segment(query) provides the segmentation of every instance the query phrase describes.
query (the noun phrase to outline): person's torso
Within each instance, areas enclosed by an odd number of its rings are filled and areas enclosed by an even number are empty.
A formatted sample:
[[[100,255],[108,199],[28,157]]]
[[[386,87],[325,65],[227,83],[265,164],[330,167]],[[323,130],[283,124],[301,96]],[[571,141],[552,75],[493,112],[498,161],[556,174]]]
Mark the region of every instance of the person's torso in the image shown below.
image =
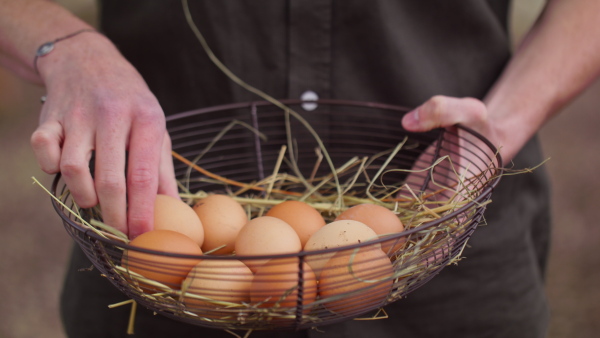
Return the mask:
[[[510,57],[506,29],[506,14],[508,1],[454,0],[422,1],[402,1],[380,0],[374,1],[290,0],[285,1],[189,1],[191,16],[217,58],[240,79],[274,97],[299,99],[307,91],[312,91],[320,98],[332,98],[414,106],[434,95],[483,97]],[[166,114],[220,104],[261,99],[226,77],[210,60],[186,21],[182,3],[178,1],[156,1],[148,2],[103,0],[101,28],[141,73],[163,106]]]

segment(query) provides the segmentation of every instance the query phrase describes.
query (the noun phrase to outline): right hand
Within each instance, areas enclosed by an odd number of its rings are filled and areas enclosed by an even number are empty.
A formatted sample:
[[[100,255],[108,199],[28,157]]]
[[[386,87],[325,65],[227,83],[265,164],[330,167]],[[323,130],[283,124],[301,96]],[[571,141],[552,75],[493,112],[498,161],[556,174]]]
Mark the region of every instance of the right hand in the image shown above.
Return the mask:
[[[157,193],[178,197],[172,162],[170,139],[166,131],[164,114],[156,98],[150,91],[142,77],[105,37],[97,33],[86,33],[85,38],[78,36],[59,42],[55,50],[38,60],[38,68],[47,91],[47,99],[42,107],[39,126],[30,138],[40,169],[49,174],[60,172],[76,203],[84,209],[100,204],[104,222],[126,233],[131,238],[152,229],[154,201]],[[90,173],[89,165],[93,150],[95,154],[94,178]]]

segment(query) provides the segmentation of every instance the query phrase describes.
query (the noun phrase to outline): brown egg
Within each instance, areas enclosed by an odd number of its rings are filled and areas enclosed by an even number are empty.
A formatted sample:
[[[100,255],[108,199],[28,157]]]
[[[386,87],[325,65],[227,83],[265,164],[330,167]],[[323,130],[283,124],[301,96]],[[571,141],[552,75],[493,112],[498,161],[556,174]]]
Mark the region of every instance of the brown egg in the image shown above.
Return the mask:
[[[260,307],[279,308],[294,308],[297,306],[299,285],[299,263],[298,258],[284,258],[270,260],[257,269],[252,284],[250,294],[252,304],[256,304]],[[316,277],[310,266],[305,263],[303,265],[303,285],[302,304],[304,313],[310,312],[311,308],[317,297],[317,282]]]
[[[361,243],[378,238],[376,232],[366,225],[360,222],[352,220],[342,220],[329,223],[313,234],[304,247],[304,251],[310,251],[336,248]],[[334,252],[319,254],[309,254],[306,259],[307,263],[309,264],[317,276],[319,276],[323,267],[327,262],[335,253]],[[374,244],[377,248],[381,248],[381,244]]]
[[[141,252],[133,249],[125,251],[122,258],[121,265],[128,271],[137,273],[151,280],[156,281],[177,290],[190,271],[201,259],[197,257],[191,258],[170,257],[170,256]],[[181,233],[169,230],[152,230],[141,235],[132,240],[129,245],[140,248],[169,253],[198,256],[202,254],[201,249],[195,241]],[[146,284],[140,283],[146,288],[155,289]]]
[[[274,206],[264,215],[275,217],[280,219],[292,226],[298,235],[303,247],[310,237],[314,233],[326,224],[326,223],[320,212],[307,203],[293,200],[288,200]]]
[[[193,208],[202,223],[204,230],[204,242],[201,249],[206,253],[210,251],[213,254],[228,254],[234,252],[235,240],[239,232],[248,220],[247,214],[241,205],[231,197],[227,195],[215,194],[202,199],[195,204]],[[212,250],[223,247],[215,251]]]
[[[319,294],[324,306],[331,311],[343,315],[358,315],[367,310],[382,306],[392,289],[393,283],[393,267],[388,256],[378,248],[370,247],[357,250],[346,250],[336,253],[327,263],[324,267],[319,280]]]
[[[291,226],[285,222],[277,218],[268,216],[262,216],[253,219],[246,223],[239,233],[235,243],[235,253],[254,273],[259,266],[265,263],[269,259],[242,259],[243,256],[266,255],[273,255],[299,252],[302,248],[299,237]]]
[[[192,208],[187,204],[181,200],[167,195],[158,194],[155,199],[154,226],[154,230],[172,230],[183,234],[191,238],[201,247],[204,240],[204,230],[200,220]]]
[[[335,220],[354,220],[365,224],[375,231],[376,235],[383,236],[390,235],[399,233],[403,231],[404,227],[401,221],[395,213],[384,206],[366,203],[354,206],[346,210],[337,216]],[[405,238],[397,238],[382,243],[382,250],[390,255],[395,251],[401,248],[405,241]]]
[[[253,278],[253,274],[249,268],[243,263],[237,259],[219,260],[211,260],[205,259],[201,261],[192,269],[183,283],[187,288],[184,296],[184,300],[187,310],[203,315],[206,314],[213,318],[224,317],[229,314],[225,311],[218,312],[215,308],[226,308],[229,302],[238,304],[250,302],[250,288]],[[209,300],[201,299],[202,296]],[[193,297],[196,295],[200,297]]]

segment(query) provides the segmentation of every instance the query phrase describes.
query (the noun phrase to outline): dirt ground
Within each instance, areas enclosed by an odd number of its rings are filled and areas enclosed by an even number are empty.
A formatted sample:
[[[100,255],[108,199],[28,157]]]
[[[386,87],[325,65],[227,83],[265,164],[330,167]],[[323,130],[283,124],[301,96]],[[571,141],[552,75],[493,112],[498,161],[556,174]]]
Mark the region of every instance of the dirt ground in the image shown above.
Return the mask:
[[[42,89],[24,83],[0,70],[0,173],[0,230],[0,300],[0,337],[22,338],[33,337],[64,338],[58,314],[58,298],[71,241],[50,204],[50,198],[38,187],[32,184],[32,177],[38,178],[47,187],[52,179],[39,170],[29,146],[29,137],[36,126]],[[600,330],[600,269],[600,228],[595,214],[600,198],[600,179],[595,174],[600,165],[599,147],[600,143],[600,108],[600,83],[596,83],[586,92],[543,128],[541,135],[546,156],[551,160],[545,165],[550,173],[553,185],[554,225],[552,246],[547,283],[547,291],[552,313],[550,338],[575,337],[582,338],[597,337]]]

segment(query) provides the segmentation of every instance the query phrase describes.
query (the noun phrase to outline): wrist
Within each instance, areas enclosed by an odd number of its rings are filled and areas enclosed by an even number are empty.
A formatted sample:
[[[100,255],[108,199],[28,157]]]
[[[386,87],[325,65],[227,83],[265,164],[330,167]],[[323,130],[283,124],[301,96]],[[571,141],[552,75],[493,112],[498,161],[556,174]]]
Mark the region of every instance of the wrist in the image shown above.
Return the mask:
[[[90,32],[96,32],[96,30],[91,28],[84,28],[74,32],[51,41],[46,42],[39,46],[35,54],[33,64],[35,73],[39,74],[37,65],[38,59],[44,57],[49,54],[54,50],[56,44],[61,41],[71,38],[83,33]]]
[[[509,163],[512,159],[521,149],[537,132],[541,127],[543,123],[543,109],[533,104],[530,105],[526,100],[518,100],[514,97],[513,100],[505,99],[501,103],[494,101],[488,103],[489,126],[491,129],[489,133],[500,152],[505,163]]]
[[[35,53],[43,53],[42,49],[46,46],[53,42],[53,47],[51,51],[42,56],[34,57],[34,67],[44,84],[48,84],[55,75],[59,77],[73,71],[82,71],[86,69],[89,62],[95,59],[102,60],[112,53],[119,54],[115,46],[103,35],[95,30],[86,28],[72,33],[52,41],[42,44]]]

